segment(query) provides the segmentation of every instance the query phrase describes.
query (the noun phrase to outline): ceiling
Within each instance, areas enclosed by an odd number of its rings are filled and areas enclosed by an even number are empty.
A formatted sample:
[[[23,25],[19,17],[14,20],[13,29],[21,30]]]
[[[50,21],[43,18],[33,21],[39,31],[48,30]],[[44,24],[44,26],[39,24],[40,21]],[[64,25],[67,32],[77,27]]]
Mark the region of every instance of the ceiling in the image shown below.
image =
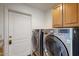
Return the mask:
[[[43,11],[45,11],[49,9],[55,7],[53,6],[58,5],[58,3],[27,3],[25,4],[31,7],[39,9]]]

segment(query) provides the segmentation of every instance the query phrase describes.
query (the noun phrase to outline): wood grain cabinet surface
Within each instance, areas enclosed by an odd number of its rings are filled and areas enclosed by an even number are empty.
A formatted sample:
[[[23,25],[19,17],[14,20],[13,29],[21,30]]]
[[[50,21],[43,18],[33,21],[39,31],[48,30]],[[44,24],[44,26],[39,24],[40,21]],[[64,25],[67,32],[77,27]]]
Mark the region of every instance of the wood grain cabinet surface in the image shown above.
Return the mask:
[[[66,27],[76,27],[78,23],[78,4],[72,3],[68,3],[70,4],[63,4],[63,26]]]
[[[57,7],[53,9],[53,27],[79,27],[79,4],[77,3],[64,3],[66,4],[61,4]]]
[[[62,5],[59,5],[57,6],[53,9],[53,27],[62,27]]]

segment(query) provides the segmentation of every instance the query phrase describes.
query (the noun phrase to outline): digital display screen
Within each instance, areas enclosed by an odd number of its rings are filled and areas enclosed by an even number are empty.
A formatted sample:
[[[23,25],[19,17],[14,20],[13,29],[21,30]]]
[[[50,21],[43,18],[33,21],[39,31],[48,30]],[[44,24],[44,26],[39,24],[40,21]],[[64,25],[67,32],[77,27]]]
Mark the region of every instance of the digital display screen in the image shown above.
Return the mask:
[[[69,33],[69,29],[61,29],[57,32],[62,33]]]

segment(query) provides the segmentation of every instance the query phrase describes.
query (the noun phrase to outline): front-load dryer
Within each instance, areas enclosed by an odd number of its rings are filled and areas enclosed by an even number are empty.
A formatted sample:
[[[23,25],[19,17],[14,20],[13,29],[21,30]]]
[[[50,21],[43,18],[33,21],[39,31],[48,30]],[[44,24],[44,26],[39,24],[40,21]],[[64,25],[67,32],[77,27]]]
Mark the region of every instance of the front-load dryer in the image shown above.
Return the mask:
[[[43,40],[44,44],[43,42],[44,48],[44,55],[49,56],[67,56],[72,55],[72,29],[70,28],[58,28],[54,29],[43,29],[44,35],[44,42]]]

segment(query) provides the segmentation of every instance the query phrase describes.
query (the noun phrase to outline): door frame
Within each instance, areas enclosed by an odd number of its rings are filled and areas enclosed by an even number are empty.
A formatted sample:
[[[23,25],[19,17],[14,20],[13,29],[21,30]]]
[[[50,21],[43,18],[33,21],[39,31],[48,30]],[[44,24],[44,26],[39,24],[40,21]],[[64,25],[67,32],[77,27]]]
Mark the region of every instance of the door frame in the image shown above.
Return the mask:
[[[4,8],[4,56],[9,56],[9,43],[8,45],[9,37],[8,39],[9,33],[9,23],[8,19],[9,15],[8,12],[11,11],[23,14],[28,15],[31,17],[31,31],[32,29],[32,15],[25,12],[23,12],[20,10],[21,11],[17,10],[16,11],[16,7],[15,9],[9,8],[7,8],[9,7],[5,5]],[[32,33],[31,34],[32,36]],[[32,54],[32,51],[31,52]]]

